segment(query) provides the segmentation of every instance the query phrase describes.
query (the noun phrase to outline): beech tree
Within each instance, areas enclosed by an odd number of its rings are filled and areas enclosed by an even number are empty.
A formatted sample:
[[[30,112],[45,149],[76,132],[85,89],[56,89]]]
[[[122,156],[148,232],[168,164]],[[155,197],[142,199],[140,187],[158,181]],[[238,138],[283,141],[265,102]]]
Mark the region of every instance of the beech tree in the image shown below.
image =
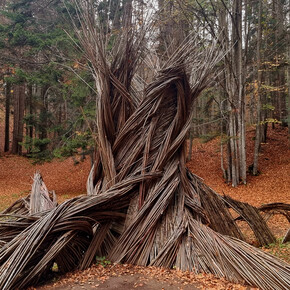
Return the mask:
[[[227,52],[220,65],[224,72],[217,81],[219,89],[213,87],[215,103],[220,110],[220,114],[215,114],[210,121],[202,117],[202,113],[196,114],[195,120],[200,119],[196,125],[204,129],[198,134],[206,134],[206,131],[217,131],[215,120],[221,120],[221,131],[226,133],[226,137],[222,134],[222,144],[226,143],[226,165],[221,159],[221,167],[226,180],[236,187],[240,182],[245,183],[247,172],[257,174],[257,167],[258,153],[262,143],[266,141],[267,130],[268,124],[283,123],[285,118],[286,96],[285,58],[286,49],[290,45],[285,43],[286,7],[284,1],[264,1],[259,11],[259,2],[251,1],[177,1],[191,28],[199,34],[200,40],[212,37],[219,38],[220,46]],[[245,138],[246,126],[253,124],[257,127],[254,160],[254,164],[246,164],[246,153]],[[198,109],[204,107],[204,103],[209,104],[207,100],[209,93],[204,99],[200,97]]]

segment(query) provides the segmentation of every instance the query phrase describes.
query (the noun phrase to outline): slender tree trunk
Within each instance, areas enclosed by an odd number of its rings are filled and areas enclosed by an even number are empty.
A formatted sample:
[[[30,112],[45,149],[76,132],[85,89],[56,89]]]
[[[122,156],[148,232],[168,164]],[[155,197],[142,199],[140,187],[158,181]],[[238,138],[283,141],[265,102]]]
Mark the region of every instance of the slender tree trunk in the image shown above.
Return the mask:
[[[117,31],[121,29],[121,20],[120,5],[120,1],[112,1],[111,5],[115,5],[113,22],[112,26],[113,30],[116,30]]]
[[[223,120],[221,120],[220,125],[221,134],[220,135],[220,144],[221,158],[220,160],[221,164],[221,168],[223,173],[223,177],[226,181],[227,179],[227,173],[224,166],[224,158],[223,153],[224,155],[223,146]]]
[[[235,24],[233,29],[235,42],[234,49],[234,59],[236,86],[237,93],[238,97],[237,122],[238,131],[237,135],[238,139],[239,165],[239,172],[240,178],[245,185],[246,183],[246,173],[247,169],[246,164],[246,159],[245,126],[245,99],[243,87],[245,67],[243,70],[242,45],[242,1],[234,1],[234,12]]]
[[[229,110],[230,108],[231,110],[229,118],[229,131],[230,141],[230,145],[231,151],[230,149],[231,161],[231,168],[232,186],[235,187],[238,185],[239,181],[239,168],[238,149],[236,137],[237,136],[236,127],[237,127],[236,120],[236,115],[230,104]]]
[[[158,0],[158,4],[160,12],[159,11],[161,26],[160,24],[159,45],[159,49],[160,53],[168,56],[172,54],[179,45],[184,41],[189,25],[188,21],[184,21],[181,19],[177,19],[176,15],[180,12],[174,5],[174,0]]]
[[[39,137],[41,139],[46,139],[47,137],[47,131],[48,123],[47,125],[48,119],[48,107],[47,103],[48,93],[48,86],[46,85],[41,88],[42,105],[40,113],[40,118]],[[42,151],[46,150],[47,146],[47,144],[44,144],[40,146],[40,150]]]
[[[124,10],[123,19],[122,23],[123,27],[127,28],[131,27],[132,21],[132,11],[133,9],[132,4],[132,0],[126,0],[124,4]]]
[[[225,87],[228,99],[227,103],[228,121],[228,127],[227,131],[229,144],[228,145],[227,156],[229,169],[227,176],[233,187],[236,187],[239,183],[241,177],[244,183],[246,182],[245,145],[244,108],[243,84],[242,61],[242,29],[241,5],[240,1],[233,1],[231,23],[231,29],[228,28],[227,13],[225,8],[223,5],[219,10],[219,21],[221,30],[223,34],[222,42],[226,52],[233,46],[232,52],[225,56]],[[229,31],[231,36],[231,40],[230,42]]]
[[[12,154],[16,154],[21,155],[22,153],[22,145],[20,144],[23,140],[23,121],[25,105],[25,86],[24,84],[20,84],[15,87],[14,102],[14,118],[13,133],[12,150]]]
[[[26,135],[29,136],[30,140],[30,142],[32,142],[33,136],[33,86],[31,85],[27,85],[27,108],[29,115],[29,121],[26,125]],[[30,145],[28,149],[27,147],[27,153],[30,154],[31,152],[31,147]]]
[[[283,67],[280,66],[280,58],[282,54],[286,52],[286,60],[287,58],[287,50],[289,46],[289,30],[287,34],[287,28],[284,23],[283,6],[283,1],[273,1],[273,17],[276,21],[275,37],[276,63],[278,68],[277,73],[277,82],[276,86],[280,88],[286,85],[286,81],[285,76],[287,73],[287,68],[289,68],[289,64]],[[279,119],[283,125],[287,125],[287,92],[279,90],[277,92],[277,96],[279,107]],[[285,40],[286,48],[282,53],[281,46],[282,48]],[[289,12],[290,6],[288,1],[288,10]],[[288,93],[289,91],[289,85],[288,87]],[[286,39],[284,40],[285,35]]]
[[[250,124],[253,125],[256,123],[256,116],[255,112],[256,104],[256,86],[254,81],[253,84],[251,88],[250,98],[249,107],[249,112]],[[256,75],[256,72],[254,67],[252,66],[251,70],[253,75]]]
[[[33,87],[34,86],[30,85],[28,87],[28,99],[29,113],[32,118],[33,112]],[[32,139],[33,137],[33,126],[34,125],[30,124],[28,132],[30,138]]]
[[[258,171],[258,161],[260,145],[261,137],[261,77],[262,77],[260,69],[261,65],[261,56],[260,52],[261,48],[261,43],[262,31],[261,24],[262,4],[262,0],[259,0],[258,21],[258,25],[257,46],[257,92],[258,96],[257,101],[257,121],[256,130],[255,141],[254,152],[253,171],[253,175],[257,175]]]
[[[10,111],[11,93],[11,84],[8,80],[6,83],[5,96],[6,94],[5,103],[5,135],[4,148],[4,152],[8,152],[10,148]]]

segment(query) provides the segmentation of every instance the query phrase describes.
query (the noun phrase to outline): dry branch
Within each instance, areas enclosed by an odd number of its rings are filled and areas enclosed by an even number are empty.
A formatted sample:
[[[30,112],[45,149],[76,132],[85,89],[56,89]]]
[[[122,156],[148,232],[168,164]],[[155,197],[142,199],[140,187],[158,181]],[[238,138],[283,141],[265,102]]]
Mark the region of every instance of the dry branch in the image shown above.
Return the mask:
[[[259,210],[255,207],[252,206],[247,203],[240,202],[233,199],[228,196],[224,196],[223,198],[226,203],[239,214],[241,218],[247,222],[253,231],[260,245],[261,246],[276,242],[275,241],[275,238],[266,223],[262,216],[259,214]]]
[[[30,203],[29,214],[33,214],[44,211],[49,210],[56,207],[57,203],[57,201],[56,196],[54,191],[50,192],[48,190],[39,172],[36,172],[34,176],[34,181],[32,186],[32,190],[30,196]]]
[[[290,242],[290,228],[289,228],[282,241],[282,243],[285,243]]]
[[[278,214],[284,215],[287,219],[290,224],[290,204],[280,203],[271,203],[269,204],[263,205],[257,209],[259,209],[259,211],[267,213],[268,217],[265,219],[269,219],[271,215]]]

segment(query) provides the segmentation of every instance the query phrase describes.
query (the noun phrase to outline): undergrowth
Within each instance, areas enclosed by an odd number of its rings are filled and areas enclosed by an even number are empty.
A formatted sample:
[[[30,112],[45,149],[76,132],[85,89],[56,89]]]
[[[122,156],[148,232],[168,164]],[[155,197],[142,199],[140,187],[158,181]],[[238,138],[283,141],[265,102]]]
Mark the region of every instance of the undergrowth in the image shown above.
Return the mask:
[[[290,242],[285,243],[283,244],[282,242],[283,238],[278,238],[276,242],[263,247],[262,246],[262,250],[279,258],[287,262],[288,263],[290,263]]]

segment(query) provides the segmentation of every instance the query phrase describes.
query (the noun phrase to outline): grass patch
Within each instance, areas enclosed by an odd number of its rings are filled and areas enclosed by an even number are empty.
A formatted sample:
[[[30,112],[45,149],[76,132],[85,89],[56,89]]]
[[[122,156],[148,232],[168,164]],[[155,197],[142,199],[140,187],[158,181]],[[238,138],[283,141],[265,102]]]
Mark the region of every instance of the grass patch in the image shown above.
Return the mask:
[[[276,242],[263,247],[262,248],[265,252],[269,253],[287,262],[288,263],[290,263],[290,242],[285,243],[283,244],[282,242],[283,238],[278,238]]]
[[[99,265],[103,265],[101,266],[105,267],[111,264],[111,261],[107,260],[108,259],[104,256],[102,257],[96,256],[96,264]]]

